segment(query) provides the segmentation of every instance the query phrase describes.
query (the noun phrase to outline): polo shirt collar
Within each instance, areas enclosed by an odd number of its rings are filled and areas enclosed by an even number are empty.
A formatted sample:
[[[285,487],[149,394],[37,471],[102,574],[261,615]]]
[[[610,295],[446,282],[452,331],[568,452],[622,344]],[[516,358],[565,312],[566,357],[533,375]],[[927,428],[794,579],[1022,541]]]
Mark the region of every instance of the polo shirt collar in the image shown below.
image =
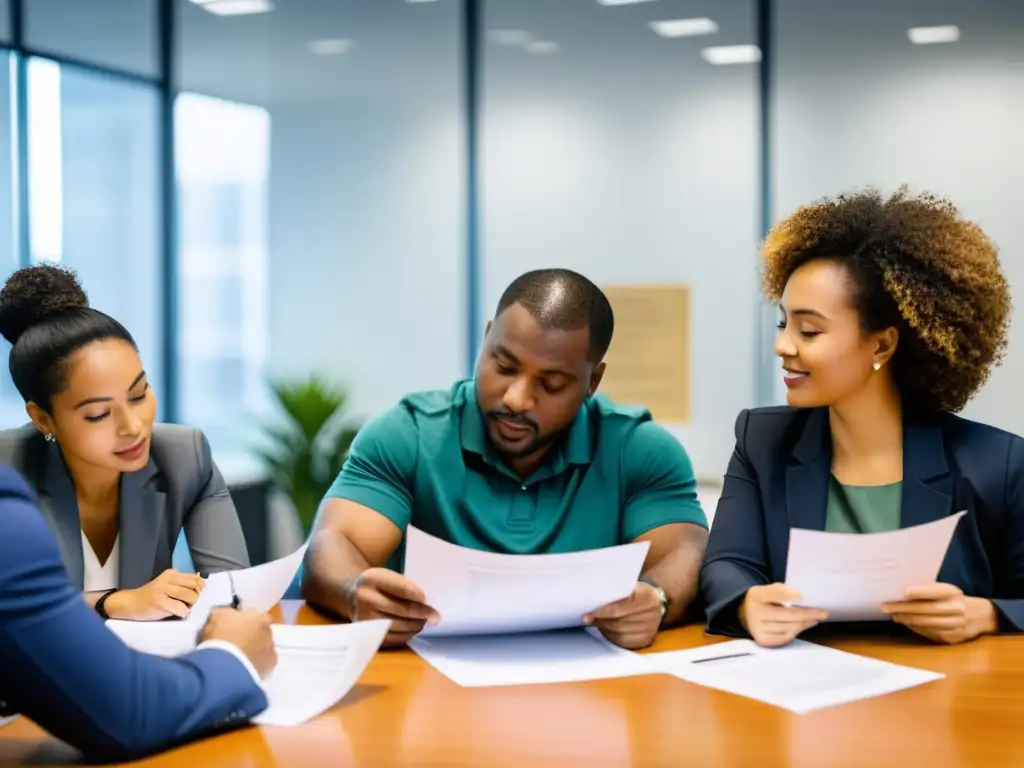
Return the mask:
[[[549,455],[542,466],[550,465],[555,472],[563,470],[566,464],[588,464],[593,461],[595,449],[593,442],[593,431],[591,423],[591,402],[588,398],[579,409],[570,427],[565,441],[559,449]],[[496,466],[498,461],[488,440],[482,416],[475,396],[475,380],[468,380],[464,385],[464,402],[461,412],[460,436],[462,448],[467,451],[478,454]]]

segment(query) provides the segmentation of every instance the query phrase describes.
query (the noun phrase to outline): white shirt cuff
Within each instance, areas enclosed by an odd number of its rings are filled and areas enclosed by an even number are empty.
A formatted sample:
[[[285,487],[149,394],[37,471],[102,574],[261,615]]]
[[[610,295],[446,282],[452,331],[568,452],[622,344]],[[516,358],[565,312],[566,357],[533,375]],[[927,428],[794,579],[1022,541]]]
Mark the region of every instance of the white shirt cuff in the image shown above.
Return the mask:
[[[196,650],[211,649],[219,649],[227,652],[234,656],[245,668],[251,676],[255,683],[259,685],[261,682],[261,678],[253,665],[246,655],[236,645],[223,640],[211,639],[201,642],[196,648]]]

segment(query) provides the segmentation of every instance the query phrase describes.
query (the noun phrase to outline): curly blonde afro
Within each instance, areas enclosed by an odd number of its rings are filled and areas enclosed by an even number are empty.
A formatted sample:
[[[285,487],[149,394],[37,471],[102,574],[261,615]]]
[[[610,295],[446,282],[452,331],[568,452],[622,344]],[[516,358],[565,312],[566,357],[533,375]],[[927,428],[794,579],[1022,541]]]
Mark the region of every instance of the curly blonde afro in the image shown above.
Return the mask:
[[[1000,363],[1005,352],[1011,305],[1008,284],[1001,270],[996,246],[977,225],[964,219],[949,201],[929,194],[911,196],[905,187],[886,199],[874,189],[820,201],[800,209],[774,226],[762,246],[764,292],[769,301],[778,302],[793,271],[813,259],[830,259],[846,267],[854,287],[854,303],[867,333],[895,326],[901,334],[893,362],[895,380],[905,400],[931,410],[959,412],[986,381],[993,366]]]

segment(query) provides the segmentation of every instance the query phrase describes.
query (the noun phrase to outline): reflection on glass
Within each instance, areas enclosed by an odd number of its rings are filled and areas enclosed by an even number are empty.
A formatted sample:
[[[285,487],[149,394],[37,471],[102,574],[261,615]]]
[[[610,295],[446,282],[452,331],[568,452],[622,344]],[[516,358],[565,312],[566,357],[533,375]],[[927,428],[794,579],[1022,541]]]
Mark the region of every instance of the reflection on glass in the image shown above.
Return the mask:
[[[108,77],[41,58],[28,60],[27,79],[29,238],[31,262],[58,261],[77,271],[94,307],[120,320],[133,334],[152,383],[161,381],[161,296],[159,280],[160,231],[158,125],[158,95],[155,88]]]
[[[263,376],[266,359],[267,317],[267,188],[269,169],[270,116],[264,108],[184,92],[176,100],[176,173],[179,196],[179,340],[181,421],[203,428],[217,451],[236,451],[245,449],[247,418],[265,407]]]
[[[146,76],[155,77],[158,73],[157,16],[158,0],[22,0],[25,31],[25,44],[34,51],[49,53],[103,66],[109,66]],[[6,32],[6,14],[0,14],[0,35]],[[0,4],[5,9],[8,2]]]
[[[60,65],[51,60],[34,58],[28,61],[28,79],[31,95],[28,101],[28,123],[30,132],[28,143],[29,203],[29,227],[30,259],[33,264],[44,262],[60,262],[63,255],[63,202],[62,179],[61,90]]]
[[[4,281],[18,265],[19,241],[15,226],[16,191],[15,176],[16,137],[14,95],[14,55],[4,51],[0,56],[0,282]],[[4,340],[0,340],[0,428],[12,427],[27,421],[23,403],[7,373],[7,359],[11,346]],[[0,31],[4,31],[4,25],[0,23]]]

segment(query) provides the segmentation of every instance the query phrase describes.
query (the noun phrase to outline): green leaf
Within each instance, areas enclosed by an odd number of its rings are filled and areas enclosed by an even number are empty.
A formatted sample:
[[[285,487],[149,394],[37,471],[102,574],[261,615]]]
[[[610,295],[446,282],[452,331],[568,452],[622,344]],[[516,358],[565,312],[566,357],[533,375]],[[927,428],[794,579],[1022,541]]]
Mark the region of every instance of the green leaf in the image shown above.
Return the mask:
[[[347,399],[345,388],[315,374],[302,381],[275,381],[270,383],[270,390],[281,412],[282,419],[274,423],[265,424],[262,430],[266,445],[255,449],[275,486],[291,498],[304,528],[308,533],[324,495],[341,470],[360,426],[343,417]]]

